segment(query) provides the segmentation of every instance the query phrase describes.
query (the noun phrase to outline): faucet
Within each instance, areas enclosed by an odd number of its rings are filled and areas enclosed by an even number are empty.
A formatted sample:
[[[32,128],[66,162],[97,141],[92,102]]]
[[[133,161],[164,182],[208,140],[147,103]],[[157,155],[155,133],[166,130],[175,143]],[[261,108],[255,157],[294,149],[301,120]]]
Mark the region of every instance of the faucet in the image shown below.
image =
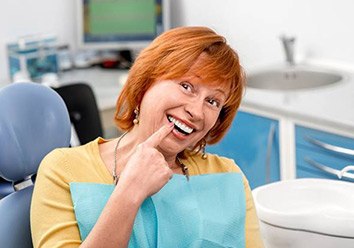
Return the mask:
[[[292,66],[295,65],[294,58],[294,44],[296,39],[294,36],[290,36],[282,35],[281,34],[280,39],[283,45],[285,51],[286,61],[288,64],[288,65]]]

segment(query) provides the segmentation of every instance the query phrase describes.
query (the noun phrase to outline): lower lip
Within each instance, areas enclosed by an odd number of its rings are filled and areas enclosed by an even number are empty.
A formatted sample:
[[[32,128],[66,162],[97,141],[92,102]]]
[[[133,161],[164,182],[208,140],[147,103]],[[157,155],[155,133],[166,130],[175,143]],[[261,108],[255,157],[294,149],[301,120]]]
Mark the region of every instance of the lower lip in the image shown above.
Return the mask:
[[[181,140],[185,140],[189,137],[186,135],[184,135],[182,134],[174,128],[172,131],[172,133],[177,139]],[[170,123],[171,123],[168,119],[167,117],[167,121]]]
[[[186,140],[188,137],[187,136],[182,134],[178,131],[175,129],[174,130],[173,128],[172,133],[177,139],[182,140]]]

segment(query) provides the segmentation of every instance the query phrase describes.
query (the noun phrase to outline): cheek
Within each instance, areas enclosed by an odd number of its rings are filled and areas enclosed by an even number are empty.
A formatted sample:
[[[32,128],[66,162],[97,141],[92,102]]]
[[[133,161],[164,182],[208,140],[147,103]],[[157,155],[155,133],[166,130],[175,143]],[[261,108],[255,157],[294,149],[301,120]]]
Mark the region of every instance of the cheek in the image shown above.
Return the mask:
[[[206,118],[205,125],[206,129],[208,129],[208,131],[214,127],[214,126],[218,121],[219,116],[220,112],[216,112],[218,113],[211,113],[207,119]]]
[[[148,110],[153,111],[159,110],[173,106],[179,103],[181,99],[181,96],[177,93],[179,92],[174,92],[172,93],[168,91],[162,91],[160,90],[156,92],[153,92],[153,94],[146,95],[143,99],[142,104],[142,106]]]
[[[212,129],[217,122],[218,120],[219,115],[213,114],[211,115],[209,115],[209,116],[205,121],[204,129],[200,132],[199,133],[198,137],[196,137],[196,142],[197,142],[201,139],[206,136],[208,132]]]

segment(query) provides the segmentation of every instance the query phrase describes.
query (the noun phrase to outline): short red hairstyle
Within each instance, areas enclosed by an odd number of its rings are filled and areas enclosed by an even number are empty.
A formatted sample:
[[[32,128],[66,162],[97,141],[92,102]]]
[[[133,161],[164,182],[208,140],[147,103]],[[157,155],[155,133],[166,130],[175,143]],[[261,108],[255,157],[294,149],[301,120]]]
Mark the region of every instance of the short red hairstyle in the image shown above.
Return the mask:
[[[199,57],[203,54],[201,62],[196,68],[194,72],[199,75],[208,83],[227,84],[230,89],[230,93],[219,115],[217,122],[204,138],[208,144],[213,144],[221,140],[231,125],[233,119],[240,104],[244,88],[245,77],[236,52],[226,43],[226,39],[207,27],[178,27],[165,32],[158,37],[147,47],[142,51],[136,59],[130,71],[126,82],[117,101],[115,119],[116,124],[120,129],[125,131],[130,130],[133,126],[133,119],[135,118],[134,109],[140,105],[145,93],[156,80],[167,79],[178,79],[185,75],[195,63]],[[201,145],[201,140],[196,146]]]

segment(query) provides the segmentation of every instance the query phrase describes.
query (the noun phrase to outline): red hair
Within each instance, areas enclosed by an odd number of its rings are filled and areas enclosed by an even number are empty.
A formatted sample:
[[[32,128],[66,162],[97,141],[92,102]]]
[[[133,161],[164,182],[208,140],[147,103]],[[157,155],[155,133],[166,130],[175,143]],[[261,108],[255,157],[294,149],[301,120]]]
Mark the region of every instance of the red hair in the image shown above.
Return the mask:
[[[230,93],[219,115],[217,122],[204,138],[208,144],[213,144],[219,141],[225,134],[231,125],[233,119],[240,104],[244,88],[244,81],[245,77],[236,52],[227,44],[225,38],[217,34],[211,29],[204,27],[180,27],[169,30],[158,37],[146,48],[141,52],[130,70],[129,75],[125,84],[117,101],[115,119],[117,126],[123,130],[130,130],[133,126],[133,119],[135,118],[134,109],[139,106],[145,93],[156,80],[169,79],[178,79],[185,75],[195,63],[200,56],[203,55],[194,72],[199,75],[201,75],[206,82],[212,82],[216,84],[226,84],[230,89]],[[196,146],[200,146],[201,140]]]

